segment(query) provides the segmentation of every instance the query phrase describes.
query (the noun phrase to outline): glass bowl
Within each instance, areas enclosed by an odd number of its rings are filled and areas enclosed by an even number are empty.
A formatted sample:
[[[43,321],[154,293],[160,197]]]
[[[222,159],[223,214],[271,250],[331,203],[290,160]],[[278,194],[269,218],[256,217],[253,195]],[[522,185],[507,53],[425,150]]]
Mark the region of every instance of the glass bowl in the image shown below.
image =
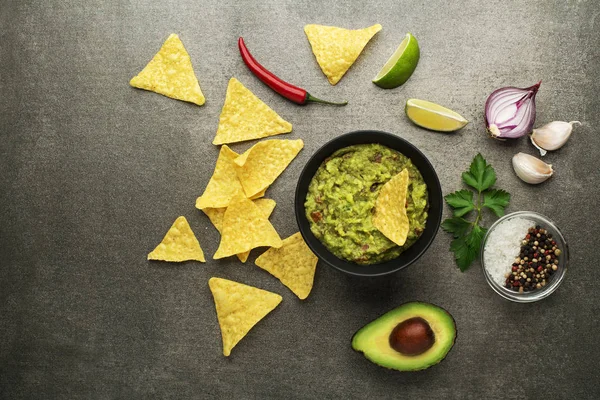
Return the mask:
[[[569,260],[569,252],[567,243],[561,232],[553,221],[547,217],[538,213],[527,211],[521,211],[506,215],[496,221],[489,229],[483,239],[480,255],[480,260],[483,270],[487,282],[494,291],[505,299],[515,302],[524,303],[534,302],[547,297],[557,289],[564,279]],[[552,275],[548,283],[540,289],[529,292],[520,293],[507,288],[503,285],[499,284],[490,273],[486,267],[484,254],[486,245],[491,233],[502,224],[514,218],[521,218],[531,220],[535,225],[539,225],[548,231],[552,234],[552,239],[556,242],[557,246],[562,252],[559,258],[558,270]],[[512,262],[507,268],[508,273],[512,264]]]

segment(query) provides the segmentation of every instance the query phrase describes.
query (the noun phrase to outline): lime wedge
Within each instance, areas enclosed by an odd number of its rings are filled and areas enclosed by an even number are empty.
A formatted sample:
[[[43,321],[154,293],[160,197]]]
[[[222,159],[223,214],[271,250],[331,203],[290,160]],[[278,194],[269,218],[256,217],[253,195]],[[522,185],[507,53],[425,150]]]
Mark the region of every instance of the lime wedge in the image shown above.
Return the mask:
[[[405,83],[410,77],[416,68],[420,55],[419,45],[415,37],[408,32],[400,45],[372,81],[378,86],[385,89],[395,88]]]
[[[468,124],[468,121],[459,114],[447,108],[431,102],[417,99],[408,99],[406,105],[405,112],[410,120],[417,125],[430,130],[445,132],[450,132],[458,130]]]

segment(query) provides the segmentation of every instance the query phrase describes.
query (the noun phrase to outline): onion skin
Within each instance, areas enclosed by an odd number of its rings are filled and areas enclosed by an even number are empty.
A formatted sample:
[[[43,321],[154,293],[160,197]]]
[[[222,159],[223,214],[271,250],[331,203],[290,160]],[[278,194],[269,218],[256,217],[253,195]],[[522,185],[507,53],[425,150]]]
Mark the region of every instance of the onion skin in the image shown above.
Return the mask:
[[[519,138],[528,134],[532,131],[535,120],[536,111],[535,98],[541,84],[541,80],[536,84],[528,88],[504,87],[496,90],[486,99],[484,116],[487,130],[491,137],[499,140]],[[515,106],[516,110],[514,115],[508,119],[498,122],[492,119],[494,113],[497,113],[503,109],[498,107],[504,98],[509,96],[513,97],[515,101],[502,104],[504,108],[508,106]],[[517,117],[520,111],[527,113],[517,121],[511,121]],[[521,107],[528,107],[522,111]],[[519,92],[523,93],[519,98]]]

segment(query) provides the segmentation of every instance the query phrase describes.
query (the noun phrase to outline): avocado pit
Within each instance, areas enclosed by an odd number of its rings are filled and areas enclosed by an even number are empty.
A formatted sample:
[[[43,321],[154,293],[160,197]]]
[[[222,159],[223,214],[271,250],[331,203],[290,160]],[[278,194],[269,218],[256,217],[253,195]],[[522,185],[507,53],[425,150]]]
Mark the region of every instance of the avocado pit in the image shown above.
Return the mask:
[[[431,348],[435,342],[435,335],[428,322],[424,319],[420,317],[414,317],[405,320],[398,324],[392,331],[389,338],[389,342],[391,347],[398,352],[404,355],[415,356],[422,354]]]

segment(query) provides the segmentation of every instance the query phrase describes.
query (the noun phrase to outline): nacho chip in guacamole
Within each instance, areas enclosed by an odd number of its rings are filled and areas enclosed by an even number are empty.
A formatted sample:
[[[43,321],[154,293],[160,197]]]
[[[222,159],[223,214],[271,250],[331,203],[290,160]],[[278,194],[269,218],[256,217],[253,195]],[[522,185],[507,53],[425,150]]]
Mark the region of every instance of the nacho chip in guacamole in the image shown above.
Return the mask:
[[[399,246],[405,245],[409,230],[409,221],[406,208],[406,201],[409,179],[408,170],[404,169],[383,185],[377,198],[375,206],[375,212],[372,218],[373,225],[390,240]]]

